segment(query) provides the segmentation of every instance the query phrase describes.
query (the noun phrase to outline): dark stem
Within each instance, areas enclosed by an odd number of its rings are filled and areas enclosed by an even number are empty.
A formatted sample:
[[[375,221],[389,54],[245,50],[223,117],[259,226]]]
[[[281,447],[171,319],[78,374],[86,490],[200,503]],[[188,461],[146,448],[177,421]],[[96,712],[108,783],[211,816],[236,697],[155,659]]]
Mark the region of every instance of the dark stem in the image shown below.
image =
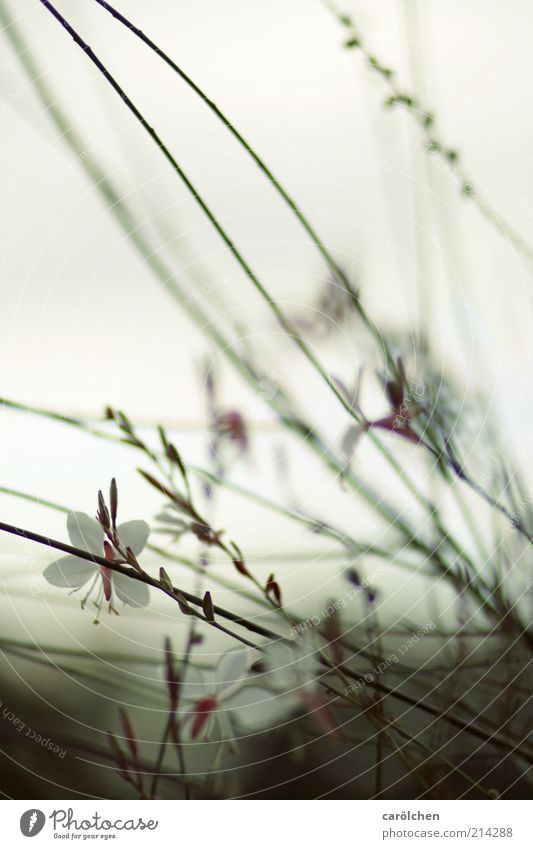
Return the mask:
[[[375,680],[370,683],[366,682],[363,676],[342,665],[336,667],[326,661],[324,664],[333,671],[337,670],[347,677],[357,682],[364,687],[370,686],[382,694],[382,701],[388,696],[397,699],[438,719],[443,720],[455,727],[487,743],[491,743],[495,746],[499,746],[509,753],[515,753],[516,744],[508,741],[496,732],[486,732],[474,725],[472,721],[462,719],[451,713],[449,708],[443,711],[421,699],[411,696]],[[529,763],[533,763],[533,752],[522,750],[518,755]],[[455,707],[455,701],[450,707]],[[374,703],[373,709],[377,708]]]
[[[52,548],[111,569],[133,579],[144,583],[163,592],[175,600],[178,594],[182,596],[190,603],[202,608],[202,599],[194,594],[173,587],[172,593],[164,587],[161,583],[144,572],[139,572],[125,566],[120,563],[77,548],[73,546],[7,523],[0,522],[0,530],[30,541]],[[254,633],[272,640],[284,640],[281,636],[267,629],[214,604],[215,614]],[[228,631],[218,624],[208,622],[212,626],[224,631],[245,644],[256,649],[255,645]],[[193,611],[192,614],[203,621],[209,622],[204,616]]]

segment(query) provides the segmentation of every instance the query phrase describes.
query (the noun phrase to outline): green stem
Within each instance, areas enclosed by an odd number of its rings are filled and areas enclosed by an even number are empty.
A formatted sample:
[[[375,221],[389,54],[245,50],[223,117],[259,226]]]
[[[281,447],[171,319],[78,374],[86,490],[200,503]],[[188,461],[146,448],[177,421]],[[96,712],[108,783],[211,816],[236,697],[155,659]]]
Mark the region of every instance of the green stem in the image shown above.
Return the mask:
[[[156,145],[202,210],[213,227],[270,309],[283,329],[293,340],[304,356],[331,391],[352,419],[360,423],[361,417],[337,386],[326,369],[307,344],[262,283],[258,277],[187,175],[161,138],[92,49],[64,17],[55,8],[49,0],[39,0],[67,32],[93,63],[118,95]],[[420,504],[428,509],[430,504],[410,479],[405,471],[378,440],[375,434],[370,432],[372,440]],[[395,373],[396,367],[385,345],[388,364]],[[380,332],[375,327],[375,331],[384,346]],[[499,509],[507,515],[505,508],[500,505]],[[480,493],[486,499],[490,497],[485,493]],[[467,476],[463,475],[463,480],[468,480]]]
[[[433,547],[421,542],[402,521],[399,517],[394,515],[391,510],[382,503],[377,493],[367,490],[360,492],[371,505],[394,525],[398,526],[406,538],[407,543],[435,562],[440,574],[473,596],[482,608],[501,618],[502,613],[490,599],[491,594],[498,587],[492,587],[476,572],[474,563],[454,538],[443,526],[438,516],[435,516],[436,525],[441,535],[440,545],[447,542],[456,553],[456,560],[463,559],[470,568],[472,575],[466,582],[446,561],[439,550],[439,546]],[[239,492],[244,496],[253,498],[264,505],[276,510],[287,517],[300,521],[309,528],[332,538],[343,544],[353,544],[360,555],[370,553],[387,558],[390,554],[386,550],[373,546],[364,547],[342,531],[327,525],[315,525],[312,520],[294,511],[289,511],[243,487],[236,486],[199,467],[191,467],[191,470],[203,477]],[[36,408],[25,407],[5,399],[0,399],[0,404],[16,409],[21,409],[73,426],[98,437],[115,441],[116,437],[103,431],[95,430],[91,422]],[[159,466],[159,457],[139,439],[138,446]],[[409,568],[409,564],[394,555],[390,555],[391,561],[400,566]],[[520,622],[516,621],[515,625],[520,633],[528,634]],[[27,500],[36,501],[35,497],[26,495]],[[322,447],[321,452],[325,457],[326,448]],[[509,617],[509,611],[505,611],[505,616]]]
[[[281,326],[293,340],[302,353],[352,418],[359,421],[357,414],[333,381],[328,372],[270,294],[250,265],[196,188],[181,166],[161,138],[92,49],[71,25],[55,8],[48,0],[38,0],[56,19],[97,68],[156,145],[205,215],[244,273],[254,286]]]
[[[256,389],[260,378],[249,364],[236,354],[233,346],[223,335],[195,301],[191,302],[169,268],[163,263],[142,234],[132,215],[102,169],[91,155],[87,155],[87,146],[82,139],[73,129],[62,110],[57,105],[57,100],[47,85],[42,74],[31,57],[19,31],[0,0],[0,18],[6,33],[49,116],[61,133],[62,138],[70,148],[117,220],[145,261],[165,287],[177,300],[180,305],[185,305],[189,315],[199,328],[208,335],[249,385]],[[273,408],[284,425],[305,440],[306,444],[317,454],[336,475],[342,475],[347,484],[387,521],[402,532],[408,543],[417,535],[395,513],[378,494],[374,492],[332,455],[329,449],[318,436],[314,428],[288,411],[284,399],[276,397],[266,401]],[[46,417],[58,419],[70,424],[78,425],[78,420],[28,407],[5,399],[0,402],[15,409],[31,410]],[[426,554],[431,557],[431,550],[425,547]],[[371,433],[371,438],[375,441],[375,434]]]
[[[455,178],[464,197],[470,198],[474,202],[482,216],[505,238],[531,262],[533,258],[533,249],[502,217],[498,215],[492,206],[476,188],[460,165],[460,158],[457,150],[448,147],[437,138],[434,132],[435,118],[433,114],[422,106],[414,95],[407,93],[395,83],[393,70],[384,64],[368,49],[351,17],[343,13],[329,0],[323,0],[324,4],[344,28],[348,29],[349,37],[345,43],[346,47],[360,50],[370,68],[381,77],[390,90],[390,96],[387,102],[388,106],[400,105],[411,115],[421,128],[425,136],[427,150],[441,158]]]
[[[363,489],[360,482],[351,473],[345,476],[352,487],[356,490],[385,518],[401,530],[409,542],[416,545],[427,554],[431,557],[435,557],[435,551],[426,545],[416,540],[416,536],[404,521],[399,518],[391,509],[383,504],[382,499],[368,488]],[[283,421],[296,431],[301,433],[303,431],[315,450],[322,454],[324,447],[320,440],[316,436],[310,437],[310,432],[307,426],[303,425],[293,418],[288,417],[286,413],[278,411]],[[256,375],[250,370],[247,364],[242,362],[240,358],[233,355],[233,361],[238,367],[242,374],[243,370],[246,377],[253,384],[256,379]],[[154,140],[161,148],[162,144],[159,138],[136,109],[130,101],[130,106],[145,128],[152,136]],[[97,63],[100,70],[105,74],[107,79],[113,84],[118,93],[123,93],[120,88],[95,56],[92,54],[91,58]],[[325,458],[327,463],[337,474],[343,470],[338,461],[330,455]],[[350,412],[353,416],[354,412],[341,394],[336,389],[336,387],[332,387],[344,405]],[[61,16],[53,10],[50,4],[44,0],[40,1],[63,23]],[[218,333],[216,339],[218,345],[227,352],[228,348],[224,346],[224,340]],[[71,36],[82,46],[85,44],[76,33],[76,39],[70,27]],[[180,174],[179,167],[165,147],[166,154],[175,165]],[[329,377],[318,363],[322,376],[329,382]],[[414,489],[410,490],[420,499],[423,497]],[[272,304],[273,302],[265,289],[263,293]],[[146,251],[147,247],[146,243],[142,243],[141,250]],[[107,193],[108,200],[112,200],[115,195]],[[293,330],[290,324],[285,326],[288,332]],[[92,174],[93,180],[97,176],[93,168]],[[422,499],[421,503],[427,504],[427,499]],[[279,310],[279,308],[274,303],[274,309]],[[403,473],[403,470],[396,464],[397,468]],[[190,186],[193,191],[194,194],[194,187]],[[200,321],[203,317],[200,313]],[[219,227],[218,222],[214,222]],[[161,273],[161,267],[158,272]],[[85,162],[85,158],[81,161]]]

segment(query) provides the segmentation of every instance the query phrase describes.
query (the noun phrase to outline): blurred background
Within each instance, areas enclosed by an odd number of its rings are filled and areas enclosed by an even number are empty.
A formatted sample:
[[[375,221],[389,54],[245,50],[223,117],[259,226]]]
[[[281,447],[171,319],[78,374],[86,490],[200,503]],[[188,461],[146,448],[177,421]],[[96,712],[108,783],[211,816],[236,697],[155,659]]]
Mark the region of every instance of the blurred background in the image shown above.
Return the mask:
[[[143,459],[125,447],[25,410],[26,405],[80,418],[109,435],[117,429],[102,420],[107,405],[125,411],[149,441],[155,425],[163,424],[189,464],[210,464],[206,375],[214,381],[220,407],[242,412],[250,438],[249,451],[227,450],[228,476],[235,484],[341,526],[354,537],[388,545],[390,528],[370,506],[357,502],[310,452],[303,439],[287,434],[266,402],[282,383],[325,436],[326,448],[338,451],[349,423],[344,412],[276,321],[161,154],[88,59],[40,2],[1,1],[0,106],[2,113],[0,395],[11,402],[0,413],[1,520],[66,541],[65,512],[12,495],[19,492],[94,515],[97,491],[118,478],[121,520],[143,518],[153,526],[163,500],[136,473]],[[444,161],[427,153],[422,129],[407,110],[384,108],[388,84],[357,51],[343,48],[348,33],[325,3],[312,0],[160,0],[148,6],[140,0],[117,0],[121,9],[177,62],[238,127],[305,212],[357,291],[373,320],[422,381],[452,386],[457,418],[463,416],[469,458],[483,447],[482,478],[496,449],[526,473],[530,462],[532,262],[516,242],[533,243],[533,126],[529,107],[533,18],[526,0],[504,5],[480,0],[442,3],[425,0],[344,1],[340,10],[352,16],[369,49],[395,70],[399,87],[413,92],[436,117],[440,139],[459,153],[489,215],[508,224],[516,238],[507,238],[465,193]],[[137,39],[91,0],[57,3],[158,132],[258,275],[334,376],[351,388],[361,366],[366,413],[386,414],[375,382],[376,350],[361,321],[327,299],[332,278],[320,254],[259,170],[202,101]],[[41,575],[50,554],[30,543],[4,535],[0,547],[2,639],[13,644],[3,655],[0,699],[50,735],[88,738],[103,750],[102,733],[114,724],[117,704],[130,705],[151,747],[165,706],[159,655],[164,635],[181,645],[188,625],[168,600],[153,599],[149,609],[102,616],[98,628],[73,596],[47,585]],[[347,551],[234,491],[225,489],[216,495],[215,523],[242,547],[251,570],[263,581],[274,571],[286,599],[301,616],[312,616],[346,589]],[[64,762],[22,751],[5,724],[0,729],[7,768],[3,793],[22,796],[86,794],[121,795],[110,763],[70,750]],[[430,575],[402,571],[392,559],[384,570],[368,559],[359,566],[379,592],[381,621],[452,626],[458,616],[452,588]],[[366,445],[354,458],[356,472],[423,530],[426,518],[372,448]],[[467,548],[473,543],[464,519],[435,484],[433,471],[414,446],[395,439],[394,452],[447,512]],[[332,773],[321,742],[312,749],[317,779],[301,778],[298,793],[316,795],[355,779],[349,757]],[[211,324],[223,327],[230,350],[261,365],[265,384],[254,394],[209,339]],[[466,494],[481,538],[491,539],[497,520],[484,504]],[[230,643],[207,634],[197,652],[210,664]],[[106,199],[87,173],[87,162],[95,163],[117,197]],[[220,586],[217,603],[249,612],[248,602]],[[222,578],[235,578],[231,563],[219,555],[209,567]],[[242,763],[257,764],[257,741],[243,743]],[[172,574],[181,586],[194,587],[194,577],[175,564]],[[198,558],[198,543],[187,539],[178,548],[186,557]],[[418,349],[421,335],[431,347],[431,373]],[[79,650],[107,658],[79,668]],[[251,791],[276,784],[265,768],[264,783],[250,776]],[[363,778],[338,793],[366,794]],[[416,651],[431,658],[436,644],[429,639]],[[149,551],[146,568],[161,566],[161,557]],[[519,545],[515,553],[527,577],[527,559]],[[125,228],[116,217],[117,207],[128,210]],[[346,617],[355,621],[362,613],[355,604]]]

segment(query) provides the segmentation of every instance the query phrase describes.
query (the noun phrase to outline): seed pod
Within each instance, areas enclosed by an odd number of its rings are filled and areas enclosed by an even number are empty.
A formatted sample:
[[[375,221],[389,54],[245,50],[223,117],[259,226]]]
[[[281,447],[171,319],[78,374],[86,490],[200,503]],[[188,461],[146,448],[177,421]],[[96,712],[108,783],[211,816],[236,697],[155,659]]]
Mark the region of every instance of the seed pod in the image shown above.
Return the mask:
[[[98,490],[98,510],[97,517],[100,524],[104,529],[109,530],[111,526],[110,515],[103,496],[102,492]]]
[[[173,592],[173,586],[170,578],[163,567],[160,567],[159,574],[160,581],[164,588],[170,592]]]
[[[208,590],[204,596],[202,603],[202,608],[207,620],[211,622],[215,622],[215,616],[213,604],[210,592]]]
[[[116,482],[116,478],[112,478],[110,488],[110,503],[111,519],[114,530],[116,526],[117,513],[118,507],[118,491]]]

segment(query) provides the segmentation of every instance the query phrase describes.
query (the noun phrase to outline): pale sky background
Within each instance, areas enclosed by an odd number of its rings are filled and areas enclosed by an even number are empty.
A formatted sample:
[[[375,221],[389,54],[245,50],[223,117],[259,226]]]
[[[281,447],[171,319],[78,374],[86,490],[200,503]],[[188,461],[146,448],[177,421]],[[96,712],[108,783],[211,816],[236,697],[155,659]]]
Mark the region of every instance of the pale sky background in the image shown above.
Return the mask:
[[[419,277],[426,279],[431,293],[427,326],[444,370],[456,379],[465,395],[482,392],[498,426],[525,470],[531,459],[531,360],[532,266],[486,222],[472,203],[461,199],[451,176],[423,156],[420,132],[399,112],[382,109],[388,88],[366,68],[359,53],[340,49],[345,33],[322,3],[311,0],[156,0],[117,0],[117,6],[172,55],[235,122],[302,206],[334,254],[354,278],[373,317],[384,328],[410,334],[419,319]],[[198,431],[206,412],[200,372],[209,346],[143,264],[60,139],[4,35],[1,42],[0,105],[2,115],[0,376],[2,397],[97,418],[108,403],[146,422],[162,421],[179,429],[175,439],[187,460],[206,463],[205,443]],[[341,7],[354,15],[368,44],[437,115],[440,135],[462,153],[464,167],[489,204],[533,245],[533,125],[530,106],[533,16],[526,0],[505,4],[485,0],[345,2]],[[34,58],[62,107],[133,209],[143,231],[189,292],[199,292],[210,315],[224,322],[232,339],[249,334],[265,356],[271,378],[288,384],[337,446],[346,423],[338,404],[319,389],[305,362],[278,328],[167,163],[88,60],[37,0],[22,3],[6,2]],[[290,315],[311,309],[328,274],[321,258],[259,171],[209,111],[153,54],[90,0],[72,0],[57,4],[103,59],[166,142],[279,302]],[[135,455],[24,414],[1,411],[1,484],[93,513],[96,493],[115,474],[121,486],[122,518],[151,517],[161,504],[137,478]],[[292,562],[294,554],[325,550],[316,538],[233,497],[221,499],[219,521],[251,558],[273,559],[288,596],[305,609],[341,592],[336,560]],[[271,470],[274,448],[284,441],[263,404],[251,396],[227,366],[218,365],[223,402],[242,409],[258,429],[250,463],[235,468],[234,479],[277,497],[280,488]],[[382,526],[357,505],[302,447],[291,453],[292,476],[309,509],[339,518],[356,537],[382,533]],[[49,588],[36,601],[8,592],[9,627],[47,635],[52,643],[89,627],[72,598]],[[64,517],[0,495],[3,519],[64,539]],[[331,371],[351,381],[368,342],[360,344],[358,326],[319,350]],[[2,562],[7,572],[39,573],[49,558],[35,547],[4,538]],[[139,635],[132,611],[104,625],[126,640]],[[415,590],[402,576],[394,608],[409,608]],[[360,468],[371,481],[376,475],[373,459],[360,458]],[[158,610],[161,632],[167,627],[166,608]],[[388,495],[401,497],[401,490],[388,479]],[[159,645],[159,634],[150,632],[150,645]],[[257,567],[266,577],[271,563]],[[5,585],[25,589],[24,580]]]

